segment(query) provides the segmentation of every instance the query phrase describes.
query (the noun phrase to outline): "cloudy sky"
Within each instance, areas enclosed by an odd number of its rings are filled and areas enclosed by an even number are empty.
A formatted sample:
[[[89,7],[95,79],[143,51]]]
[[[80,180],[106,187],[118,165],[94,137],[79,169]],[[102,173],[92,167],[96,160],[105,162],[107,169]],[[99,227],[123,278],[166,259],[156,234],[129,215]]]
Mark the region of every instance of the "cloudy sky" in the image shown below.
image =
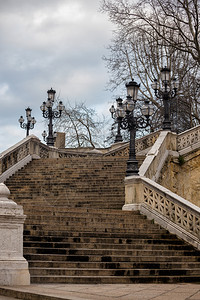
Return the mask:
[[[18,119],[22,114],[25,118],[25,109],[29,106],[32,110],[32,116],[36,117],[37,123],[35,129],[30,132],[41,138],[41,132],[45,130],[40,106],[47,98],[47,90],[52,87],[63,101],[78,102],[84,102],[89,107],[93,108],[100,114],[106,114],[111,104],[112,96],[110,92],[106,91],[106,84],[108,80],[108,75],[102,56],[107,54],[106,46],[111,42],[113,28],[106,15],[99,12],[100,0],[0,0],[0,152],[6,149],[25,137],[25,131],[19,127]]]

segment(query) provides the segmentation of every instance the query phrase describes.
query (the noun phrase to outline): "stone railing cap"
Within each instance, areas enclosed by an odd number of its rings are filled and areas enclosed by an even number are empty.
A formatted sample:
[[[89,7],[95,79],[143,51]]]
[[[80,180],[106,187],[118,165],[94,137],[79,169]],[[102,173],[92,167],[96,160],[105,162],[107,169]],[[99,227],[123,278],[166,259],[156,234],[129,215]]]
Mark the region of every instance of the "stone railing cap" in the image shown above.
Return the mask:
[[[17,204],[12,200],[8,199],[8,198],[10,194],[10,192],[6,185],[4,183],[0,183],[0,205],[3,206],[1,205],[5,206],[3,205],[9,206],[7,205],[11,206],[9,205],[13,206],[17,206]]]
[[[0,153],[0,159],[4,156],[8,154],[14,150],[19,147],[26,142],[32,139],[38,139],[36,140],[40,141],[40,139],[34,135],[32,135],[34,134],[30,135],[27,137],[23,139],[19,142],[17,143],[13,146],[12,146],[6,150]]]

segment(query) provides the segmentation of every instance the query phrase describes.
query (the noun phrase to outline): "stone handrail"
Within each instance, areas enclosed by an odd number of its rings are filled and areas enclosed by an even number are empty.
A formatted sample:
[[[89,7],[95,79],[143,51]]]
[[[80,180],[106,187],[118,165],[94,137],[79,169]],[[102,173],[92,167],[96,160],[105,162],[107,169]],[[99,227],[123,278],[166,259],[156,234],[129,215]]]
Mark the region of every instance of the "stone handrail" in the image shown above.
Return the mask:
[[[200,125],[197,126],[186,131],[178,135],[169,131],[161,131],[159,136],[156,140],[154,144],[147,154],[145,159],[143,163],[140,168],[140,176],[144,176],[156,181],[158,180],[161,170],[169,154],[175,157],[182,155],[200,147]]]
[[[4,182],[17,171],[24,167],[26,165],[31,161],[33,157],[29,154],[14,165],[12,166],[0,175],[0,183],[3,183]]]
[[[192,147],[194,145],[199,143],[200,141],[200,125],[197,126],[192,128],[188,130],[183,132],[183,133],[178,134],[177,139],[177,150],[179,151],[184,149],[188,147]]]
[[[142,137],[138,139],[136,139],[136,146],[135,144],[136,149],[136,153],[137,153],[146,149],[154,145],[155,141],[158,139],[160,132],[160,130],[157,131]],[[123,143],[113,144],[117,146],[113,149],[111,148],[108,152],[103,155],[108,156],[128,156],[129,150],[129,143],[127,142],[128,143]]]
[[[143,188],[144,204],[142,210],[146,215],[150,215],[154,216],[154,220],[158,221],[160,219],[159,223],[167,229],[172,232],[176,234],[181,238],[191,243],[200,250],[200,208],[190,202],[167,189],[146,178],[143,178]]]
[[[28,137],[24,139],[12,147],[5,151],[0,154],[0,174],[4,173],[6,171],[13,166],[22,160],[27,156],[31,154],[31,143],[34,138],[34,140],[38,139],[34,136],[28,136]]]
[[[28,163],[34,158],[46,157],[50,157],[51,149],[45,145],[41,143],[39,139],[35,136],[34,135],[30,135],[12,147],[5,151],[0,154],[0,182],[4,182],[8,177],[12,175],[18,170],[24,166]]]
[[[75,149],[58,149],[58,152],[59,158],[64,158],[77,157],[91,157],[102,156],[103,154],[103,152],[99,150],[95,149],[79,149],[73,148]]]
[[[169,154],[169,151],[175,151],[176,149],[176,134],[174,134],[169,131],[161,131],[159,136],[154,144],[147,154],[145,159],[143,163],[140,168],[139,172],[140,176],[145,176],[151,179],[156,181],[159,177],[162,168]]]
[[[126,202],[122,210],[137,210],[139,209],[141,213],[146,215],[149,219],[153,219],[159,224],[171,232],[177,235],[197,248],[200,249],[200,208],[190,202],[167,189],[148,178],[142,177],[137,177],[133,176],[132,178],[125,178]]]
[[[144,161],[140,168],[140,176],[131,176],[125,178],[125,204],[123,208],[125,210],[139,210],[150,219],[154,220],[163,227],[180,237],[200,250],[200,208],[164,187],[156,183],[162,168],[168,156],[178,157],[180,155],[187,153],[192,150],[200,148],[200,126],[197,126],[178,135],[177,134],[165,131],[161,132],[159,137],[153,146],[148,152]]]

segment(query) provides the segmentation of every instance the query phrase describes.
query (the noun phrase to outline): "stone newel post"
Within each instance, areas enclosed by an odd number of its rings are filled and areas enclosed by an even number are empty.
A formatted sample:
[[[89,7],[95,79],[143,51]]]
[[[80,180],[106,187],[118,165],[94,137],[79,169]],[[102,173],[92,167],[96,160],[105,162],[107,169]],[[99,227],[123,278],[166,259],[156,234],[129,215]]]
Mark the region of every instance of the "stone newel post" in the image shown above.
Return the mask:
[[[143,203],[143,197],[144,199],[143,193],[143,189],[142,176],[130,176],[125,178],[125,203],[123,207],[121,208],[124,210],[139,210],[140,208],[141,203]]]
[[[8,199],[10,192],[6,185],[0,182],[0,285],[26,285],[30,284],[30,276],[28,268],[28,264],[23,255],[23,225],[26,217],[23,213],[23,207],[18,205],[13,201]]]

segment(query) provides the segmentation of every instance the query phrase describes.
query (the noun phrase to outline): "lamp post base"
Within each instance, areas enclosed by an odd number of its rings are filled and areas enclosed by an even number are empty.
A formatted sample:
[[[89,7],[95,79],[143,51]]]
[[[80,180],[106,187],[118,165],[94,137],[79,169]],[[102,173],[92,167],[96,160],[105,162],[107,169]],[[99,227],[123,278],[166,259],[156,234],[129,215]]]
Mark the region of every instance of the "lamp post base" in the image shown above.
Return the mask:
[[[170,130],[171,132],[171,121],[164,121],[163,124],[162,129],[165,130]]]
[[[48,136],[47,139],[47,145],[50,146],[54,146],[54,137],[52,137]]]
[[[122,142],[123,140],[121,134],[117,134],[115,138],[115,143]]]
[[[126,176],[140,175],[139,174],[138,162],[137,159],[129,159],[127,162]]]

